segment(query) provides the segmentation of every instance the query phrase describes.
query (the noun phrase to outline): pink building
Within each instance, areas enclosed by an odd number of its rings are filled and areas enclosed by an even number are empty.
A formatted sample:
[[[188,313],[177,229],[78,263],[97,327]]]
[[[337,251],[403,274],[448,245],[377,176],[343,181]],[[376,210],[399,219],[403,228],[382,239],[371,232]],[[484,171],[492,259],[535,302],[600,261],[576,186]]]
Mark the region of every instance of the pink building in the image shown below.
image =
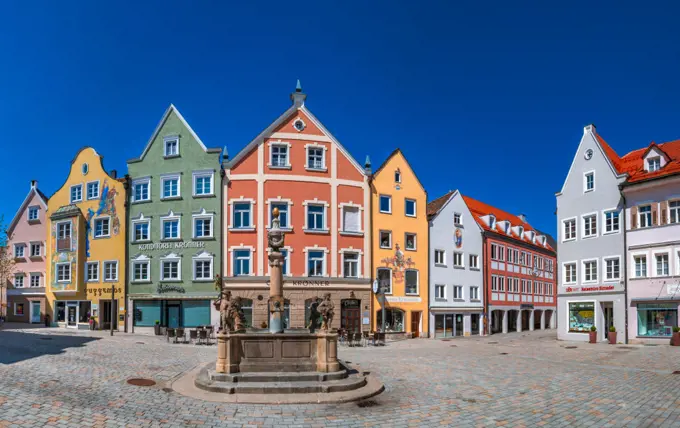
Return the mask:
[[[46,228],[45,215],[48,199],[37,187],[37,182],[32,180],[29,192],[8,228],[8,248],[12,253],[16,262],[13,276],[9,280],[7,292],[7,320],[14,322],[39,323],[44,322],[45,304],[45,250]]]

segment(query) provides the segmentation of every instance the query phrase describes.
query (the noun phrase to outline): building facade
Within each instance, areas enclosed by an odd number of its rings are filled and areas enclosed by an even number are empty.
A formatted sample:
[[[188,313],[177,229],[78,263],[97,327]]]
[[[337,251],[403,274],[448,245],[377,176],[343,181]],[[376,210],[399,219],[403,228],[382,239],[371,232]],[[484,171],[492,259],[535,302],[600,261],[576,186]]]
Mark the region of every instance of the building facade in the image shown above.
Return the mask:
[[[72,328],[90,328],[91,321],[94,328],[125,328],[125,279],[127,265],[125,261],[126,213],[125,205],[126,191],[124,183],[118,179],[115,170],[108,174],[103,165],[103,158],[92,148],[88,147],[80,150],[71,163],[70,171],[65,183],[49,198],[47,212],[47,244],[46,249],[47,279],[46,283],[47,313],[52,324]]]
[[[224,201],[224,251],[225,283],[234,295],[242,298],[248,325],[258,327],[269,326],[268,302],[269,292],[267,281],[269,273],[267,231],[271,224],[271,211],[277,207],[280,212],[281,227],[285,229],[284,296],[286,302],[284,322],[286,328],[303,328],[308,324],[310,304],[317,298],[329,293],[335,305],[335,316],[331,327],[358,331],[370,329],[371,299],[370,193],[367,173],[352,157],[337,140],[305,106],[306,97],[299,86],[291,96],[292,105],[232,159],[225,164]]]
[[[606,142],[597,133],[593,124],[584,127],[584,132],[561,191],[557,193],[558,259],[558,312],[562,318],[558,324],[558,338],[562,340],[588,341],[588,333],[594,325],[598,333],[598,340],[607,340],[609,328],[613,326],[619,332],[626,332],[625,265],[623,210],[625,204],[618,187],[626,180],[621,160]],[[618,335],[619,341],[624,341],[623,335]]]
[[[429,283],[430,303],[430,337],[436,338],[445,337],[479,335],[483,333],[484,296],[483,257],[483,239],[482,230],[477,223],[461,194],[457,191],[451,191],[427,205],[430,233],[429,259],[430,273]]]
[[[138,332],[151,331],[157,322],[164,327],[176,328],[218,324],[218,314],[212,303],[218,295],[215,285],[215,276],[222,274],[221,229],[222,183],[220,159],[221,149],[208,149],[172,104],[166,111],[140,156],[127,162],[130,186],[129,199],[129,232],[127,254],[129,266],[127,311],[132,314],[129,320],[129,330]]]
[[[45,262],[47,229],[46,224],[46,215],[48,198],[38,189],[36,181],[32,181],[29,192],[9,226],[7,231],[8,241],[8,249],[12,252],[15,261],[14,270],[6,294],[7,312],[7,320],[12,322],[35,323],[44,323],[46,311],[45,294],[46,272]]]
[[[555,250],[549,245],[547,236],[538,234],[523,215],[515,216],[497,208],[465,196],[465,201],[474,219],[483,231],[483,250],[482,267],[484,276],[487,323],[486,333],[505,333],[509,331],[521,331],[538,329],[555,328],[557,321],[555,316],[557,299],[555,272],[556,257]]]
[[[390,334],[405,334],[414,337],[427,336],[429,320],[428,313],[428,279],[429,275],[428,256],[429,241],[428,237],[427,204],[427,193],[401,151],[397,148],[374,173],[371,180],[372,253],[373,277],[383,289],[385,303],[383,308],[377,295],[373,294],[373,305],[372,330],[383,331],[383,312],[385,315],[384,330]]]

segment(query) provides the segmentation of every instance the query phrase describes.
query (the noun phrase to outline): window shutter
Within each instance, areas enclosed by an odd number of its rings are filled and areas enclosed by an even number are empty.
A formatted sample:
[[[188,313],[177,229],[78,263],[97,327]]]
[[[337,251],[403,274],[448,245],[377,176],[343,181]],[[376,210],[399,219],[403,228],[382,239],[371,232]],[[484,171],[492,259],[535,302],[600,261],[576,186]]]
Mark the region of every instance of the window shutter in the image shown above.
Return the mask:
[[[656,225],[658,224],[657,217],[658,211],[657,209],[658,205],[656,204],[652,204],[652,210],[651,208],[652,216],[652,225]]]
[[[661,215],[660,224],[663,225],[667,223],[668,217],[668,201],[663,201],[661,202],[660,203],[660,209]]]
[[[631,229],[636,229],[638,226],[638,210],[637,206],[633,206],[635,207],[631,207],[630,214],[631,212]]]
[[[360,217],[359,213],[360,211],[358,207],[343,207],[343,228],[345,231],[356,232],[360,232]]]

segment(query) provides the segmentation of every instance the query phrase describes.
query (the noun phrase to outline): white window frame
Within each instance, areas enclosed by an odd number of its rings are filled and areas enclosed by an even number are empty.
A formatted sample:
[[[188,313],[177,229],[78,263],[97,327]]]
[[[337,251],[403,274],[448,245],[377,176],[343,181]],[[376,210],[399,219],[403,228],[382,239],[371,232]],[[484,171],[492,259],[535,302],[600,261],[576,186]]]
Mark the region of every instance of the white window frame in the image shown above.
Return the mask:
[[[661,169],[661,157],[659,156],[655,156],[653,157],[649,157],[646,159],[646,163],[647,171],[649,172],[653,172],[657,171]],[[652,168],[653,165],[656,168]]]
[[[571,218],[566,218],[562,220],[562,228],[561,232],[562,238],[562,242],[566,242],[575,241],[578,239],[578,222],[577,217],[569,217]],[[573,237],[567,237],[566,232],[566,224],[572,221],[574,226],[573,229]]]
[[[182,239],[182,234],[181,215],[177,214],[176,216],[172,210],[169,215],[160,217],[160,241],[176,241]],[[164,238],[165,223],[169,221],[173,221],[178,220],[178,236],[175,238]]]
[[[417,234],[412,232],[405,232],[404,237],[404,250],[407,251],[417,251]],[[413,248],[408,248],[407,245],[409,235],[412,235],[414,239],[413,240],[414,245]]]
[[[159,276],[161,281],[170,282],[182,282],[182,261],[180,256],[174,253],[168,255],[160,258],[160,271]],[[178,262],[178,267],[177,272],[178,278],[174,279],[169,278],[165,278],[164,273],[164,262]]]
[[[445,267],[446,265],[446,251],[441,249],[435,249],[433,258],[434,260],[434,265],[437,266]],[[441,261],[439,262],[437,261],[438,257],[436,256],[441,253]]]
[[[583,193],[586,193],[595,191],[596,187],[596,175],[595,170],[590,170],[592,171],[587,171],[583,173]],[[587,189],[588,176],[592,175],[593,179],[592,181],[593,185],[592,189]]]
[[[399,168],[394,172],[394,181],[397,183],[401,183],[402,181],[401,176],[401,172]]]
[[[621,280],[621,272],[623,268],[621,256],[617,255],[613,255],[611,256],[607,256],[603,257],[602,261],[603,271],[603,278],[602,282],[619,281]],[[608,278],[608,273],[607,268],[608,270],[607,262],[612,260],[617,260],[618,262],[619,270],[618,277]]]
[[[231,200],[228,203],[230,206],[229,224],[228,229],[234,232],[245,231],[247,232],[255,230],[254,220],[253,216],[254,212],[254,206],[257,202],[253,199],[249,198],[244,198],[242,195],[240,198]],[[247,226],[237,227],[235,226],[236,208],[235,204],[249,204],[249,220],[250,224]]]
[[[163,158],[172,158],[180,156],[180,139],[179,135],[170,135],[163,137]],[[176,143],[176,153],[172,154],[168,153],[168,143]]]
[[[201,213],[193,214],[192,217],[192,237],[196,240],[213,239],[215,234],[215,222],[214,220],[215,214],[211,213],[207,213],[204,208]],[[210,220],[210,234],[206,236],[197,236],[196,223],[197,220]]]
[[[281,225],[280,228],[285,231],[293,231],[292,222],[292,211],[293,201],[290,199],[285,199],[278,197],[279,198],[268,199],[266,202],[268,214],[267,228],[270,229],[272,226],[272,205],[287,205],[287,209],[286,213],[287,217],[287,225]]]
[[[101,185],[99,180],[94,180],[96,181],[91,181],[86,183],[85,190],[86,195],[85,196],[87,200],[96,200],[100,198],[101,192]],[[92,184],[96,184],[97,186],[97,194],[94,196],[90,197],[89,191]]]
[[[26,256],[26,249],[27,247],[25,243],[16,243],[18,244],[14,244],[14,253],[13,251],[14,258],[25,258]],[[18,249],[21,249],[21,254],[18,254]]]
[[[101,216],[94,219],[92,233],[94,238],[100,239],[101,238],[109,238],[111,235],[111,229],[112,225],[111,218],[110,216]],[[108,224],[107,233],[105,234],[98,235],[97,232],[97,226],[98,222],[104,222],[102,221],[107,220]]]
[[[446,285],[442,284],[435,284],[435,300],[446,300]],[[440,290],[442,290],[441,296],[438,295],[438,290],[442,289]]]
[[[136,243],[149,242],[151,239],[151,219],[145,218],[141,215],[140,218],[131,220],[131,236],[130,238],[131,242]],[[136,228],[135,230],[137,224],[147,224],[147,239],[143,239],[137,240],[136,237]]]
[[[303,251],[305,254],[305,277],[310,277],[309,272],[309,251],[315,251],[322,252],[323,256],[322,263],[322,268],[323,274],[320,276],[314,276],[311,278],[318,277],[328,277],[328,254],[329,252],[327,248],[323,247],[313,246],[315,247],[305,247]]]
[[[648,228],[653,226],[654,222],[654,221],[653,217],[654,213],[652,205],[654,204],[645,204],[637,206],[638,210],[637,214],[638,218],[637,224],[638,228]],[[645,222],[646,223],[643,227],[642,222],[643,214],[641,208],[643,208],[644,207],[649,207],[649,223]]]
[[[248,251],[249,274],[238,275],[238,277],[253,276],[255,275],[255,271],[253,263],[255,248],[251,246],[240,245],[240,246],[229,247],[229,254],[231,261],[230,265],[231,271],[232,276],[236,277],[236,264],[239,259],[236,258],[235,251]]]
[[[350,248],[344,248],[339,251],[341,255],[341,264],[342,262],[341,271],[341,276],[344,278],[362,278],[361,265],[362,256],[362,252],[358,250]],[[345,257],[349,254],[357,256],[356,263],[356,270],[357,276],[347,276],[345,270]]]
[[[119,279],[119,264],[117,260],[106,260],[102,262],[103,278],[103,282],[117,282]],[[115,267],[114,274],[115,272],[115,278],[111,279],[107,279],[106,277],[107,273],[107,266],[109,266],[112,265]]]
[[[271,141],[268,143],[269,149],[269,156],[268,167],[272,169],[291,169],[291,143],[278,140],[276,141]],[[285,165],[274,165],[273,160],[274,150],[275,146],[277,148],[285,148],[286,150]]]
[[[150,259],[146,256],[142,255],[132,260],[130,268],[130,277],[132,283],[151,283],[151,263]],[[136,279],[135,276],[136,265],[146,265],[147,277],[146,279]]]
[[[417,201],[416,199],[408,198],[404,198],[404,212],[405,216],[414,218],[417,217]],[[412,201],[414,210],[413,214],[409,214],[407,210],[408,204],[408,203]]]
[[[380,278],[379,277],[379,272],[380,270],[384,270],[389,272],[389,289],[385,291],[384,292],[385,295],[392,295],[393,293],[393,272],[391,268],[385,267],[378,267],[376,270],[376,279]],[[379,286],[380,288],[380,283]]]
[[[164,174],[160,176],[160,186],[159,190],[160,200],[171,200],[181,198],[181,174],[177,173],[170,174]],[[170,180],[177,180],[177,195],[171,196],[165,196],[164,191],[165,186],[165,182]]]
[[[379,194],[378,203],[379,212],[381,213],[390,214],[392,213],[392,196],[390,195],[383,194]],[[383,197],[388,198],[389,202],[389,208],[387,211],[383,211],[381,202]]]
[[[468,256],[469,262],[469,268],[472,269],[479,269],[479,256],[476,254],[469,254],[469,258]],[[474,264],[473,262],[474,260]]]
[[[209,253],[204,251],[192,257],[192,280],[196,282],[209,282],[213,281],[214,277],[214,257]],[[206,278],[197,278],[197,262],[210,262],[209,276]],[[252,259],[252,252],[251,257]]]
[[[310,171],[323,172],[327,172],[326,159],[326,154],[327,146],[320,144],[312,143],[305,145],[305,169]],[[312,167],[309,162],[310,150],[317,150],[322,149],[322,167],[318,168]]]
[[[199,171],[192,171],[192,195],[194,198],[199,197],[197,198],[206,197],[210,197],[215,195],[215,170],[203,170]],[[197,179],[209,177],[211,189],[210,193],[202,193],[200,194],[196,193],[196,187]]]
[[[304,220],[304,224],[303,231],[306,233],[316,233],[325,234],[329,232],[328,223],[328,210],[329,204],[325,201],[321,201],[315,198],[314,200],[305,200],[303,203],[305,216]],[[323,217],[323,229],[309,229],[308,218],[309,214],[308,211],[308,207],[311,206],[319,206],[323,207],[322,215]]]
[[[343,203],[339,204],[340,216],[340,234],[349,235],[362,235],[364,232],[362,217],[363,219],[363,208],[361,205],[350,202],[351,203]],[[345,230],[344,219],[344,210],[347,208],[354,208],[358,209],[359,215],[359,231],[353,231]]]
[[[464,259],[464,253],[455,251],[453,253],[453,263],[452,263],[454,268],[465,268]],[[460,256],[460,262],[458,265],[456,262],[456,256]]]
[[[100,269],[99,262],[97,261],[89,261],[91,262],[86,262],[85,271],[85,282],[90,283],[96,283],[100,281]],[[96,278],[92,279],[89,278],[89,267],[91,266],[96,266]]]
[[[70,186],[69,196],[69,200],[71,204],[78,202],[82,202],[83,200],[83,184],[81,183]],[[80,190],[80,198],[78,199],[74,199],[73,194],[73,190],[77,188],[81,189]]]
[[[289,246],[285,246],[280,249],[285,252],[284,260],[286,269],[281,273],[285,276],[291,276],[291,269],[290,260],[291,254],[294,250]],[[271,275],[271,270],[268,262],[267,265],[267,275]],[[271,249],[267,247],[267,253],[271,255]]]
[[[461,285],[453,285],[452,290],[452,297],[454,301],[462,300],[466,299],[464,297],[464,287]],[[458,289],[459,293],[456,293]],[[459,294],[458,296],[456,295]]]
[[[42,287],[42,282],[41,278],[43,276],[39,273],[29,273],[29,288],[38,288]],[[38,279],[38,285],[33,286],[33,281],[34,277]]]
[[[652,277],[667,277],[673,275],[672,262],[671,251],[667,249],[667,250],[652,251],[652,262],[653,264]],[[657,272],[659,265],[658,266],[657,255],[666,255],[668,260],[667,263],[668,273],[667,275],[659,274]]]
[[[59,283],[70,283],[72,279],[72,274],[71,263],[69,262],[63,262],[61,263],[56,263],[55,266],[55,276],[58,284]],[[67,267],[68,274],[68,278],[60,280],[59,277],[59,269],[62,265],[63,266]]]
[[[27,220],[30,222],[38,221],[39,220],[40,212],[40,206],[29,206],[27,210]],[[35,212],[35,218],[32,218],[31,213]]]
[[[412,269],[408,268],[404,270],[404,289],[405,295],[409,295],[414,296],[419,295],[420,287],[420,273],[418,269]],[[408,272],[409,271],[416,272],[416,292],[406,292],[406,272]]]
[[[581,260],[582,282],[583,284],[587,284],[598,283],[600,274],[599,263],[599,259],[595,258],[585,259]],[[593,279],[587,280],[587,273],[586,264],[591,262],[595,262],[595,269],[596,277]]]
[[[602,211],[602,222],[601,231],[602,235],[620,233],[621,230],[622,214],[620,210],[616,208],[612,208],[610,209],[606,209]],[[618,225],[617,229],[609,231],[607,229],[607,215],[613,213],[618,213]],[[613,219],[612,221],[612,227],[613,225]]]
[[[151,201],[151,177],[143,177],[145,178],[140,178],[132,180],[131,187],[132,195],[131,199],[132,203],[138,203],[147,202]],[[138,199],[136,188],[139,185],[146,185],[147,189],[147,199]]]
[[[25,276],[27,276],[23,273],[15,273],[14,276],[14,288],[26,288],[25,280]],[[18,285],[18,281],[20,278],[21,285]]]
[[[630,278],[634,279],[635,278],[647,278],[651,277],[650,273],[650,259],[649,254],[646,250],[641,252],[635,252],[630,254],[631,261],[630,266],[631,271],[630,274]],[[645,275],[641,276],[636,276],[636,258],[644,256]]]
[[[597,237],[599,232],[598,215],[596,211],[591,213],[586,213],[581,216],[582,232],[582,239],[593,238]],[[595,218],[594,222],[595,230],[595,234],[586,234],[586,219],[589,219],[594,216]]]
[[[480,301],[480,297],[479,291],[480,287],[478,286],[469,286],[469,295],[470,301]],[[473,290],[475,290],[474,294],[473,291]]]
[[[379,240],[379,247],[382,249],[391,249],[392,247],[392,231],[390,230],[379,230],[378,238]],[[381,234],[386,232],[389,236],[389,246],[383,246],[382,243]]]
[[[462,226],[463,224],[462,214],[454,211],[453,220],[454,225],[458,226]],[[457,219],[459,220],[456,220]]]

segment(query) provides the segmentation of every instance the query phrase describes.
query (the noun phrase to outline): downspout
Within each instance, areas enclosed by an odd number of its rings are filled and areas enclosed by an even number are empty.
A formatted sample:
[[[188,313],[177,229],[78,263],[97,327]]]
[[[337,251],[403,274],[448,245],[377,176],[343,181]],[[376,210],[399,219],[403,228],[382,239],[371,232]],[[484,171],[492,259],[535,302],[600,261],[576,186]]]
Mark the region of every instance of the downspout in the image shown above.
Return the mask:
[[[489,311],[489,295],[488,286],[489,286],[487,278],[488,277],[487,238],[486,232],[482,231],[483,244],[482,248],[483,264],[483,279],[484,301],[484,312],[483,317],[484,331],[484,335],[490,335],[491,319]]]
[[[125,178],[123,185],[126,191],[125,204],[125,228],[126,234],[125,239],[124,262],[128,269],[125,269],[124,296],[123,302],[128,307],[130,274],[129,269],[129,256],[130,234],[131,232],[129,228],[130,222],[130,215],[129,211],[130,207],[130,177],[127,173],[124,178]],[[134,322],[134,304],[131,315],[127,309],[125,310],[126,318],[124,325],[124,332],[128,334],[128,324]]]
[[[369,266],[370,271],[369,273],[370,287],[371,287],[370,291],[371,297],[369,301],[370,321],[370,330],[374,331],[378,331],[377,320],[375,316],[374,300],[378,298],[373,291],[373,281],[378,280],[374,276],[374,257],[375,257],[373,245],[373,201],[372,184],[373,186],[373,175],[365,164],[365,172],[367,176],[367,180],[369,196],[369,226],[366,232],[370,235],[369,242],[370,249]],[[375,328],[373,327],[375,322]]]
[[[624,300],[625,300],[624,305],[625,309],[624,313],[625,325],[625,332],[624,336],[625,340],[624,344],[628,344],[629,313],[629,307],[627,293],[627,259],[628,261],[627,252],[627,242],[626,221],[627,217],[626,212],[626,198],[623,192],[623,185],[619,185],[620,192],[623,203],[622,229],[623,237],[623,243],[624,249],[623,258],[623,262]]]

